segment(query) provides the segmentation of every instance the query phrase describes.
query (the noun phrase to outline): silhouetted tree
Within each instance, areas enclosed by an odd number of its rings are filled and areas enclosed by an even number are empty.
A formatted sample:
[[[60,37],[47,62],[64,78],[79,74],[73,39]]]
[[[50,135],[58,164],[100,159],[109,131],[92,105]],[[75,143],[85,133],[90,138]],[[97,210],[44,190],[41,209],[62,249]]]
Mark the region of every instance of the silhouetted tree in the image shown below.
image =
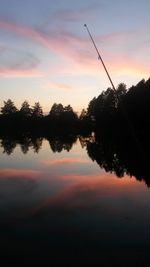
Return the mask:
[[[69,124],[73,124],[78,118],[77,114],[73,111],[73,108],[69,105],[67,106],[65,106],[61,115],[61,117],[64,122],[65,123]]]
[[[31,116],[32,114],[32,109],[31,109],[29,104],[28,101],[24,101],[22,104],[21,108],[20,109],[20,113],[24,116]]]
[[[80,120],[86,119],[84,118],[87,117],[87,110],[84,109],[83,108],[79,117]]]
[[[49,113],[49,115],[53,116],[58,118],[62,113],[64,110],[63,106],[60,102],[59,104],[54,103]]]
[[[93,98],[90,102],[88,106],[88,116],[92,119],[94,118],[96,121],[97,125],[100,123],[107,124],[111,122],[113,117],[115,116],[116,108],[116,96],[114,90],[110,88],[106,89],[108,90],[102,92],[97,98]]]
[[[65,129],[65,131],[70,130],[68,129],[74,127],[75,127],[77,122],[78,118],[77,114],[73,111],[73,108],[69,105],[65,106],[65,107],[60,103],[58,104],[54,103],[50,111],[49,116],[51,120],[51,124],[56,128],[54,129]],[[68,127],[70,127],[69,128],[65,128]]]
[[[91,132],[91,131],[94,127],[95,123],[95,119],[93,115],[92,117],[92,114],[88,113],[87,110],[83,109],[82,108],[81,114],[79,116],[79,124],[78,122],[80,130],[82,133],[83,135],[83,132]]]
[[[68,105],[63,108],[63,112],[73,112],[73,108],[69,105]]]
[[[33,107],[32,110],[32,116],[36,118],[40,118],[43,117],[43,112],[42,107],[41,107],[39,102],[36,102]]]
[[[13,100],[8,99],[7,101],[4,101],[4,105],[1,109],[1,113],[4,115],[11,115],[17,112],[17,109],[12,101]]]
[[[120,83],[117,88],[116,90],[117,96],[119,99],[126,95],[127,91],[126,85],[124,83]]]

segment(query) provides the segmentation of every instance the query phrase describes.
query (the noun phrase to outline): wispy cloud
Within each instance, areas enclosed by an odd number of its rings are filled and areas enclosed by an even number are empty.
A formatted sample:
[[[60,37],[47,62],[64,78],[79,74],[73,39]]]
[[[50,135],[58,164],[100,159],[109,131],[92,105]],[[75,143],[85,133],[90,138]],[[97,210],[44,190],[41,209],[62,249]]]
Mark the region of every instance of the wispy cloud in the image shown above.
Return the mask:
[[[77,164],[87,164],[90,162],[87,160],[75,158],[62,158],[64,159],[52,160],[46,160],[41,162],[45,165],[59,166],[64,165],[68,165],[72,164],[70,165],[74,164],[72,165]]]
[[[69,70],[70,64],[72,64],[72,74],[74,71],[74,75],[81,74],[98,74],[100,70],[97,63],[94,48],[91,49],[91,45],[88,36],[84,38],[72,32],[62,29],[60,30],[52,29],[46,32],[46,31],[12,23],[4,21],[0,21],[0,28],[17,33],[33,41],[37,44],[42,46],[55,53],[63,59],[65,60],[65,67],[61,67],[63,72]],[[141,75],[141,70],[143,74],[148,71],[149,65],[146,63],[139,56],[139,60],[133,56],[135,54],[137,58],[136,50],[139,51],[141,43],[136,42],[136,47],[135,51],[131,55],[130,50],[132,45],[134,48],[134,39],[137,39],[137,31],[131,31],[129,32],[120,32],[112,33],[105,35],[95,37],[98,43],[98,46],[102,44],[102,55],[106,61],[106,65],[109,64],[111,70],[114,73],[130,75],[134,73],[137,75]],[[61,89],[66,87],[61,84],[55,84],[55,88]],[[55,68],[58,75],[59,69]],[[104,73],[102,67],[101,69],[101,73]],[[64,14],[62,11],[62,16]],[[142,29],[141,34],[142,36]]]
[[[129,30],[131,31],[119,32],[112,32],[108,34],[103,34],[95,37],[96,42],[100,45],[104,44],[104,45],[108,44],[106,45],[111,45],[115,44],[115,46],[117,42],[119,45],[122,41],[122,43],[124,42],[126,43],[130,41],[130,37],[132,40],[132,36],[136,34],[136,31],[134,30]]]
[[[45,88],[48,89],[57,90],[68,91],[72,90],[72,86],[68,84],[62,83],[55,83],[51,82],[47,84]]]
[[[51,27],[51,24],[54,28],[57,25],[59,25],[59,27],[62,27],[62,24],[66,23],[66,24],[74,22],[84,21],[85,23],[85,20],[95,18],[95,17],[98,12],[98,14],[100,13],[99,8],[101,8],[101,11],[104,5],[102,4],[93,3],[89,5],[86,5],[86,7],[80,7],[75,9],[73,8],[59,8],[50,15],[45,21],[42,26],[47,27],[45,26]]]
[[[5,77],[32,77],[39,76],[41,75],[39,70],[38,69],[39,61],[36,57],[29,53],[11,48],[2,46],[0,46],[0,76]]]
[[[38,77],[42,76],[42,73],[40,71],[32,69],[28,70],[15,69],[9,68],[0,68],[0,77],[7,78],[23,78]]]
[[[95,5],[90,5],[86,7],[77,9],[76,10],[72,9],[57,9],[54,13],[53,17],[57,20],[63,22],[61,21],[68,22],[75,22],[80,20],[87,19],[94,17],[98,11],[100,4],[99,5],[93,4]]]
[[[41,172],[34,170],[18,169],[7,168],[5,169],[1,169],[0,172],[0,179],[7,178],[28,178],[28,179],[40,177],[41,173]]]

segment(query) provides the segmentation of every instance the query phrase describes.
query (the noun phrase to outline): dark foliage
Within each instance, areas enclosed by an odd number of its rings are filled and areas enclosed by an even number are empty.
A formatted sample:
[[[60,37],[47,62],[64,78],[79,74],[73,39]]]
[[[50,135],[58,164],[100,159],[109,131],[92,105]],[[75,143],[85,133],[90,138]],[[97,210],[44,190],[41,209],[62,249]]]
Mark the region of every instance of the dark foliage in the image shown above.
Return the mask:
[[[51,109],[48,115],[43,116],[43,111],[41,106],[39,102],[36,102],[32,108],[29,105],[28,101],[24,101],[19,111],[17,109],[12,101],[8,100],[9,101],[4,101],[4,105],[1,109],[0,120],[0,124],[1,132],[5,134],[10,133],[13,135],[13,133],[28,135],[28,133],[35,135],[42,136],[46,136],[52,133],[57,132],[61,133],[76,132],[80,129],[84,127],[84,123],[80,124],[79,119],[77,115],[73,110],[73,108],[69,105],[64,107],[62,104],[54,104]],[[90,127],[86,127],[88,131]]]
[[[113,127],[114,128],[118,127],[125,128],[130,131],[133,131],[133,127],[135,130],[144,131],[150,127],[150,119],[149,121],[150,113],[150,79],[146,80],[148,81],[143,80],[139,82],[136,86],[133,86],[127,90],[125,84],[121,84],[117,87],[116,92],[113,89],[109,88],[101,93],[98,97],[94,97],[89,104],[87,113],[90,118],[95,120],[95,125],[96,129],[100,129],[104,128],[108,130]]]
[[[144,180],[149,188],[150,186],[149,168],[150,164],[149,154],[150,148],[150,143],[149,136],[150,132],[140,133],[136,132],[137,141],[133,140],[132,136],[126,136],[126,134],[116,131],[112,132],[101,132],[96,133],[94,141],[87,143],[87,152],[89,156],[92,160],[97,162],[97,164],[107,172],[115,173],[120,178],[126,175],[137,177],[135,178],[140,181]]]

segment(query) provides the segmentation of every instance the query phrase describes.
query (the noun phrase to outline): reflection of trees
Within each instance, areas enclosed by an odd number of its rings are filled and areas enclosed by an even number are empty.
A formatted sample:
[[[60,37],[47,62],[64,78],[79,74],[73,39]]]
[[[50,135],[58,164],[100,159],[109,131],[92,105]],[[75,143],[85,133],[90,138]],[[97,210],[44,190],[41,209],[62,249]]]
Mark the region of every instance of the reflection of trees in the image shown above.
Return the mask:
[[[21,151],[25,154],[29,151],[29,147],[33,146],[32,145],[32,143],[31,138],[27,137],[24,137],[24,138],[20,140],[20,145]]]
[[[69,152],[71,149],[73,145],[73,143],[75,143],[77,139],[77,136],[71,135],[69,136],[65,136],[67,137],[61,136],[62,137],[58,136],[60,137],[51,138],[48,140],[52,151],[55,152],[62,152],[60,151],[65,150]]]
[[[61,152],[63,149],[64,144],[60,141],[62,140],[52,139],[54,140],[50,140],[49,143],[51,148],[53,152]]]
[[[113,172],[119,177],[123,177],[126,172],[127,174],[127,171],[124,165],[122,164],[121,163],[118,157],[118,156],[112,148],[113,147],[106,147],[103,143],[99,143],[95,142],[96,143],[90,143],[90,141],[87,145],[87,149],[89,157],[94,161],[95,160],[101,168],[105,169],[106,172]]]
[[[12,140],[8,138],[1,140],[1,147],[3,147],[4,151],[3,149],[3,153],[6,153],[8,155],[12,154],[17,144],[18,143],[14,140]]]
[[[27,136],[20,136],[22,137],[18,137],[10,138],[9,137],[1,139],[1,147],[5,148],[3,152],[8,154],[9,155],[13,152],[17,144],[19,145],[23,154],[27,154],[30,148],[34,150],[33,151],[34,153],[38,153],[40,150],[42,146],[43,141],[43,137]],[[73,145],[73,143],[75,143],[77,139],[77,136],[71,135],[67,136],[51,137],[47,137],[48,140],[52,151],[55,152],[60,152],[63,150],[70,151]]]
[[[123,134],[119,136],[119,134],[115,135],[116,134],[97,134],[95,142],[87,142],[87,152],[89,156],[93,161],[95,160],[101,168],[105,169],[106,172],[111,172],[115,173],[118,177],[122,177],[126,174],[131,176],[135,176],[139,181],[144,180],[148,186],[150,186],[149,165],[150,161],[149,158],[150,142],[148,136],[140,136],[139,140],[139,144],[133,143],[133,138],[129,136],[128,137]]]
[[[82,148],[86,147],[87,145],[87,143],[91,143],[94,142],[95,138],[95,136],[93,135],[89,135],[91,136],[79,136],[79,141]]]
[[[92,160],[97,162],[97,164],[107,172],[111,172],[115,173],[118,177],[122,177],[126,174],[131,176],[135,176],[139,181],[144,180],[149,187],[150,185],[150,180],[149,171],[150,161],[149,157],[150,145],[149,134],[148,130],[140,133],[141,134],[136,133],[139,141],[138,145],[133,138],[134,137],[128,134],[125,126],[124,130],[119,128],[106,131],[97,132],[95,135],[87,136],[67,135],[55,136],[47,136],[47,139],[50,145],[52,152],[60,152],[64,150],[69,152],[74,144],[78,137],[82,148],[86,147],[88,155]],[[17,144],[20,145],[21,151],[25,154],[29,151],[30,147],[34,153],[38,153],[42,146],[43,137],[27,136],[18,136],[13,138],[5,137],[1,140],[1,147],[3,147],[3,153],[7,153],[9,155],[13,152]]]
[[[33,151],[36,153],[38,153],[42,146],[43,138],[34,138],[36,139],[32,139],[32,143]]]
[[[7,153],[9,155],[13,152],[17,144],[20,145],[21,150],[23,154],[27,154],[27,153],[29,150],[29,148],[33,148],[33,151],[37,154],[42,146],[42,144],[43,138],[28,137],[26,136],[27,137],[22,137],[15,139],[15,138],[13,139],[8,137],[1,140],[1,148],[2,146],[4,150],[3,153]]]
[[[19,145],[20,143],[21,150],[25,155],[29,150],[29,148],[32,148],[34,152],[34,153],[38,153],[42,146],[42,144],[43,138],[39,137],[38,138],[36,137],[25,137],[18,141]]]

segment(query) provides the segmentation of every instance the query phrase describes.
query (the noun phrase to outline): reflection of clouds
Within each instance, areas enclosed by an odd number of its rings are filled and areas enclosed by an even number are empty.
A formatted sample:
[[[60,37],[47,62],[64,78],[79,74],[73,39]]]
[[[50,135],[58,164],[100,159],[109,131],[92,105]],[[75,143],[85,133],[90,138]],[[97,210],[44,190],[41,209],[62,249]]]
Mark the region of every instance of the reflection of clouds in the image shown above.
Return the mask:
[[[114,176],[110,174],[102,175],[101,176],[97,175],[90,175],[85,177],[81,175],[72,175],[74,176],[68,175],[59,177],[57,178],[65,181],[74,179],[74,185],[66,187],[66,188],[60,191],[56,194],[48,198],[37,207],[33,211],[33,213],[38,213],[43,210],[62,210],[66,211],[82,209],[95,209],[99,212],[103,212],[107,213],[112,214],[118,213],[118,204],[119,206],[119,213],[121,208],[126,208],[128,199],[135,199],[137,198],[137,203],[140,194],[144,191],[144,195],[146,189],[144,184],[137,182],[135,178],[131,178],[127,176],[122,179],[119,179]],[[134,209],[136,204],[135,200],[133,203]]]
[[[36,189],[37,183],[37,178],[39,178],[41,174],[39,171],[32,170],[28,170],[20,169],[22,170],[16,169],[4,169],[0,170],[0,198],[3,199],[4,199],[9,202],[10,200],[14,202],[16,201],[16,199],[21,197],[22,198],[27,197],[27,195],[29,195]]]
[[[30,179],[26,177],[27,178],[21,177],[19,180],[17,176],[16,178],[14,177],[10,178],[10,177],[0,178],[0,196],[1,200],[3,198],[11,197],[15,198],[20,196],[23,197],[25,196],[23,195],[30,194],[36,187],[36,180],[31,178]]]
[[[66,167],[63,172],[58,170],[53,171],[45,169],[42,172],[34,170],[16,169],[0,169],[0,214],[6,218],[12,217],[13,218],[18,218],[35,214],[56,212],[63,212],[85,210],[89,209],[99,213],[112,214],[112,209],[117,215],[116,204],[119,198],[120,205],[124,207],[125,203],[125,199],[132,198],[136,199],[139,195],[139,192],[143,192],[143,187],[145,191],[145,186],[141,183],[137,182],[134,178],[125,177],[121,179],[116,178],[114,175],[95,171],[87,173],[82,173],[82,170],[74,173],[72,172],[73,164],[76,164],[79,168],[83,165],[83,170],[85,167],[84,163],[89,169],[93,165],[89,163],[87,159],[65,158],[63,159],[53,160],[49,162],[58,168],[59,164],[65,166],[70,163],[71,169],[67,171]],[[80,167],[78,165],[78,163],[82,163]]]
[[[77,158],[62,158],[64,159],[49,160],[42,161],[43,164],[48,165],[55,165],[53,166],[57,165],[55,166],[70,164],[88,164],[89,162],[89,160]]]
[[[0,215],[1,213],[0,219],[7,217],[17,217],[24,213],[26,211],[38,200],[38,194],[39,188],[38,179],[41,175],[40,171],[20,169],[3,169],[1,170],[0,171]]]
[[[42,174],[39,171],[26,169],[15,169],[7,168],[5,169],[1,169],[0,172],[0,179],[6,177],[10,177],[8,178],[15,177],[19,177],[21,178],[22,177],[31,179],[29,178],[36,178],[40,176]]]

